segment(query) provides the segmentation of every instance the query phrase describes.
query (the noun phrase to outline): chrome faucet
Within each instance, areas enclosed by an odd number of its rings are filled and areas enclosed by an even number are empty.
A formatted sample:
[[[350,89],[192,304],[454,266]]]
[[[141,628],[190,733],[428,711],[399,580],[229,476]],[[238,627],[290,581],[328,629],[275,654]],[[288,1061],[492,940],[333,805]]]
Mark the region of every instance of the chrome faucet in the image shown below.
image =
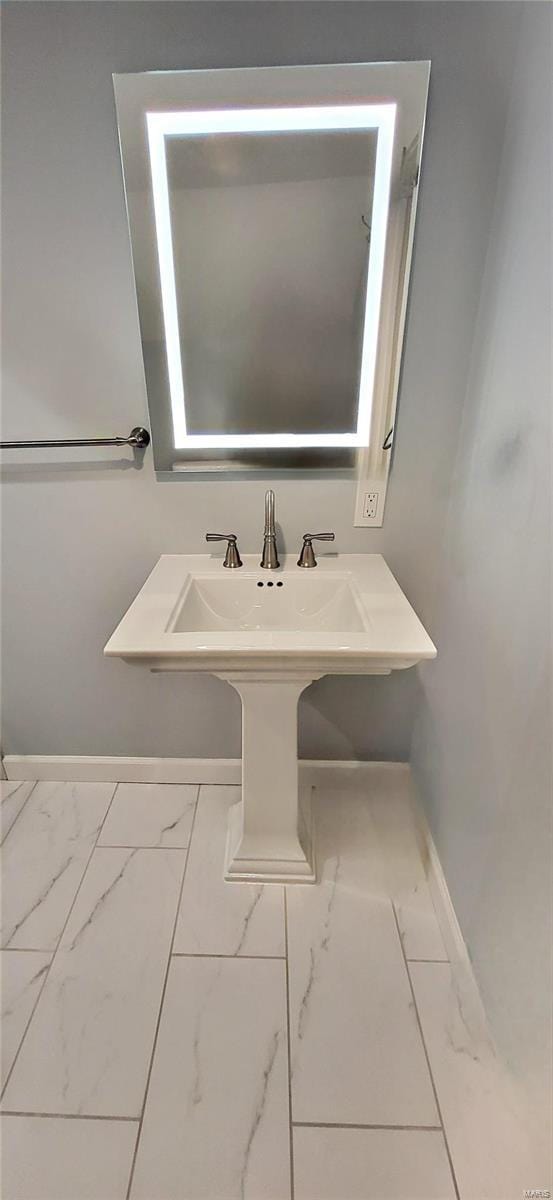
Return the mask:
[[[223,564],[223,568],[240,568],[243,564],[239,553],[236,534],[228,534],[208,533],[205,535],[207,542],[227,541],[227,548]]]
[[[275,508],[275,497],[272,489],[268,489],[265,495],[265,521],[262,556],[260,566],[265,569],[277,569],[280,565],[277,551],[274,514]]]
[[[307,533],[303,535],[303,543],[297,565],[303,568],[313,568],[317,566],[317,563],[313,549],[312,543],[314,540],[327,541],[332,541],[336,538],[334,532],[325,532],[317,534]]]

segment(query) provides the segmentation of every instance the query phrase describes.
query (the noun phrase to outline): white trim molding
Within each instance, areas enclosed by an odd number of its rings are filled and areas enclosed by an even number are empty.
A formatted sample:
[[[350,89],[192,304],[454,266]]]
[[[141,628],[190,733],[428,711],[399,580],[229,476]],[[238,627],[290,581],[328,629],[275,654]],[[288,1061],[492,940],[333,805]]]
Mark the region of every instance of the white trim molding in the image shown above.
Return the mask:
[[[241,781],[241,760],[237,758],[177,758],[155,757],[89,756],[6,755],[2,760],[7,779],[20,781],[106,782],[221,784],[239,785]],[[378,769],[398,770],[408,771],[407,763],[346,760],[304,760],[298,762],[303,781],[307,781],[343,784],[348,780],[357,779]]]
[[[443,869],[411,770],[409,770],[409,797],[419,849],[430,893],[447,955],[451,965],[456,988],[466,1024],[475,1039],[489,1043],[493,1047],[493,1040],[468,949],[453,904]]]
[[[241,759],[211,759],[154,757],[86,756],[5,755],[4,762],[7,778],[17,780],[48,780],[66,782],[111,782],[217,784],[241,784]]]

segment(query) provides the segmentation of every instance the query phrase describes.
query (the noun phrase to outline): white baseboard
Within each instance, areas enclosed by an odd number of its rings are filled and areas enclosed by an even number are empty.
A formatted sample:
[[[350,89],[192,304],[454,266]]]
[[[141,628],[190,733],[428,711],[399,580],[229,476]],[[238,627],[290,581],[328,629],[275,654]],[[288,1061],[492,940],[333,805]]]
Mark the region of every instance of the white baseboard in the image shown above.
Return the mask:
[[[241,759],[162,758],[144,757],[6,755],[3,760],[6,777],[11,780],[42,780],[77,782],[103,782],[241,784]],[[350,760],[300,760],[300,771],[303,779],[325,781],[326,785],[343,785],[346,781],[355,780],[375,770],[408,770],[408,763],[361,762]]]
[[[456,914],[440,859],[411,772],[410,775],[409,796],[417,839],[428,885],[444,944],[452,969],[454,982],[463,1016],[474,1038],[493,1044],[493,1040],[467,946]]]
[[[241,780],[241,759],[213,759],[101,756],[67,756],[5,755],[4,765],[8,779],[25,780],[73,782],[131,782],[142,783],[239,784]]]

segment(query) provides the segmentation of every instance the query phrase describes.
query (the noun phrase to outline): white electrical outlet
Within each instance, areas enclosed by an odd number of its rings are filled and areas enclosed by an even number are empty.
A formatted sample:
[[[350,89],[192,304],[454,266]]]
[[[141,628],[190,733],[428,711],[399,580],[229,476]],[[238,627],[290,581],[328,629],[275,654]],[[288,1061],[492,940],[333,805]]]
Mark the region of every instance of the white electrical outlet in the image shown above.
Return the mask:
[[[364,519],[373,519],[377,518],[379,494],[378,492],[365,492],[363,498],[362,515]]]
[[[377,528],[382,526],[384,509],[386,497],[387,475],[367,474],[358,477],[354,514],[354,526],[365,528]]]

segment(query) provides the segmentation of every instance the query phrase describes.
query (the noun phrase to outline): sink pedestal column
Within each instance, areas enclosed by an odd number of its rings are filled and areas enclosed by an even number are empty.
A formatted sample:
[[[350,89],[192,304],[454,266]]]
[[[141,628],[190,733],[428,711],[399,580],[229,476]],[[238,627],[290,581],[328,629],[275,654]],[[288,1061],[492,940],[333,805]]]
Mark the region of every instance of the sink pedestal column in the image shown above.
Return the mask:
[[[242,703],[242,800],[230,811],[225,868],[225,879],[264,882],[314,882],[315,874],[311,843],[309,805],[299,806],[297,736],[297,708],[300,694],[317,676],[304,677],[292,672],[278,675],[274,673],[235,672],[219,676],[238,690]]]

